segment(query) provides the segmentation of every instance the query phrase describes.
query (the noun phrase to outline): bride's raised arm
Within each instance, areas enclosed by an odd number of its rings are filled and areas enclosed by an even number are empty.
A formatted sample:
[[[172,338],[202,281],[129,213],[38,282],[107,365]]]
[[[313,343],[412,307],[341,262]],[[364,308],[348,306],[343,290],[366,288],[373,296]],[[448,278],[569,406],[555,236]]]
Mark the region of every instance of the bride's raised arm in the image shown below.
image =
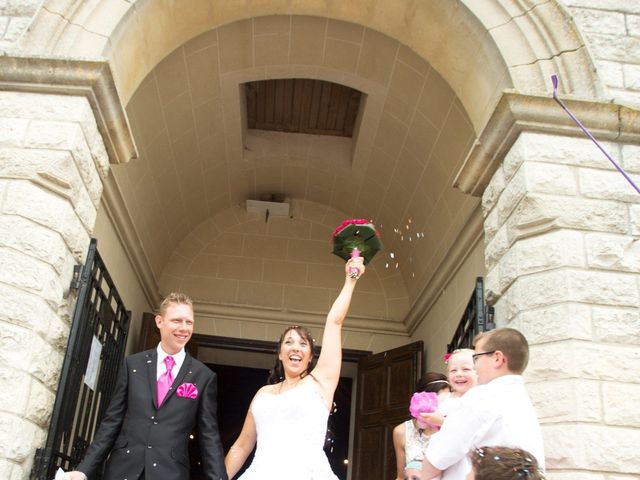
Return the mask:
[[[323,396],[329,405],[333,400],[333,396],[339,380],[342,360],[342,348],[341,331],[343,323],[349,309],[354,289],[359,277],[364,274],[365,268],[362,257],[357,257],[349,260],[345,266],[345,280],[342,289],[333,304],[327,316],[322,339],[321,352],[316,365],[313,371],[313,375],[322,386]],[[349,273],[350,269],[355,267],[358,271],[357,277],[351,277]]]

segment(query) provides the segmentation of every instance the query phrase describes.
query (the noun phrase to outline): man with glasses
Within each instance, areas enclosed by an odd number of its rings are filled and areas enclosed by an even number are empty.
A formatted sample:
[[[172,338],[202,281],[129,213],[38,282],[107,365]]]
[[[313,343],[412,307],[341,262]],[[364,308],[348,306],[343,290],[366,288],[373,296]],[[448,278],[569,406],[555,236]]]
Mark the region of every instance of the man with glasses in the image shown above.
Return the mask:
[[[500,446],[525,449],[533,454],[544,472],[544,455],[542,437],[537,417],[524,386],[522,374],[527,366],[529,354],[528,342],[520,332],[511,328],[503,328],[481,333],[475,339],[475,352],[473,359],[478,378],[478,385],[467,392],[462,398],[458,407],[446,419],[440,431],[431,437],[423,463],[422,480],[430,480],[442,473],[442,480],[465,480],[471,469],[468,453],[471,449],[489,446]]]

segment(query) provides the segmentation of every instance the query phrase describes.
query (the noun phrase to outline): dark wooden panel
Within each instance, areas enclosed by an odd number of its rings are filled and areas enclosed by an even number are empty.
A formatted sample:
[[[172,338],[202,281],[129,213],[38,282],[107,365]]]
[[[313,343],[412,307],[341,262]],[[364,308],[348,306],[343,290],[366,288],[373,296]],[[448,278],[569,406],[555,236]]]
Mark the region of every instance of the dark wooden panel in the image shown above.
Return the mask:
[[[396,478],[397,469],[396,464],[396,457],[393,442],[393,430],[397,424],[385,424],[384,443],[384,472],[387,474],[383,477],[386,479],[391,479]]]
[[[148,312],[143,312],[141,330],[138,342],[138,347],[137,351],[144,351],[156,347],[160,341],[160,333],[155,322],[155,314]]]
[[[372,410],[381,409],[385,398],[384,391],[384,365],[381,365],[374,369],[363,371],[357,382],[361,387],[363,391],[363,395],[361,397],[361,403],[359,407],[362,412],[371,413]]]
[[[357,92],[357,96],[353,93],[356,91],[352,91],[349,95],[348,107],[346,109],[345,113],[344,128],[345,136],[352,137],[357,115],[359,114],[361,98],[360,92]]]
[[[262,81],[249,82],[244,84],[246,100],[248,128],[296,133],[302,133],[351,137],[360,107],[361,92],[339,84],[311,79],[275,79]]]
[[[395,478],[395,454],[392,441],[392,431],[395,426],[409,417],[408,406],[415,383],[422,371],[423,343],[420,341],[360,359],[358,369],[357,409],[355,423],[353,480]]]
[[[264,117],[262,121],[265,124],[277,125],[275,122],[275,83],[271,82],[267,82],[264,89],[265,101],[265,106]]]
[[[387,405],[391,407],[399,406],[402,408],[407,408],[408,400],[411,397],[416,380],[415,375],[416,370],[415,359],[413,355],[409,354],[396,357],[393,362],[387,366],[388,370],[387,376],[389,380],[387,393]]]
[[[379,424],[359,430],[356,435],[356,444],[361,447],[354,451],[355,457],[355,464],[359,466],[359,478],[373,479],[380,478],[380,473],[384,468],[384,461],[385,457],[381,454],[385,448],[384,442],[385,430],[384,426]]]

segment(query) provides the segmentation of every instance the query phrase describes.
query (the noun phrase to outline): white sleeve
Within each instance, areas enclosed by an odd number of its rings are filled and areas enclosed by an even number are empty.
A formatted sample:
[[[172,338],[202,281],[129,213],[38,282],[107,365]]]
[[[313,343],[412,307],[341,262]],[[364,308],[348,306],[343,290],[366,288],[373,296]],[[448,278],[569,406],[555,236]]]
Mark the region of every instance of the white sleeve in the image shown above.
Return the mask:
[[[425,456],[432,465],[440,470],[445,470],[466,457],[477,439],[478,433],[486,431],[487,425],[493,423],[495,415],[493,411],[493,400],[484,395],[484,389],[480,386],[471,390],[464,395],[456,409],[447,416],[440,430],[432,436],[425,452]]]

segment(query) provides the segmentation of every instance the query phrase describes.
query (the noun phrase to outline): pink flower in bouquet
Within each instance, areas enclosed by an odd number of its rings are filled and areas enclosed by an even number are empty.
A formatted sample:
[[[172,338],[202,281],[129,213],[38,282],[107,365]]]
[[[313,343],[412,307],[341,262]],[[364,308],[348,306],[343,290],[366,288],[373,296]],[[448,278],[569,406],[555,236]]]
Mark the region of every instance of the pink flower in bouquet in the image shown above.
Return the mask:
[[[370,220],[362,219],[350,219],[344,221],[334,230],[333,235],[335,237],[338,235],[341,230],[350,225],[362,225],[372,223]],[[377,234],[377,229],[376,232]]]
[[[183,383],[177,388],[176,393],[177,396],[182,397],[193,399],[197,398],[198,393],[198,389],[194,384],[190,383]]]
[[[350,219],[344,221],[334,230],[332,240],[333,246],[332,253],[347,261],[351,258],[360,256],[364,258],[365,266],[374,257],[377,252],[383,248],[379,233],[371,220],[363,219]]]
[[[431,413],[437,410],[438,404],[438,398],[436,393],[432,392],[417,392],[412,395],[409,409],[411,414],[416,420],[421,429],[426,427],[437,428],[437,426],[430,424],[423,419],[420,414],[423,413]]]

